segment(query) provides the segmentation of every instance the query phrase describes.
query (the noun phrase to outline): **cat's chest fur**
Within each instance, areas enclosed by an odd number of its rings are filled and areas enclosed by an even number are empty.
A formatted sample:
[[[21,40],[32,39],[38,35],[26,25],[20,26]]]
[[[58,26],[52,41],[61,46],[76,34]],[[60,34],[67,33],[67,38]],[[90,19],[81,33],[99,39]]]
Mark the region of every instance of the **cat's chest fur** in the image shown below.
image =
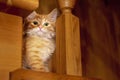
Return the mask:
[[[54,39],[50,39],[42,37],[37,36],[33,35],[35,36],[30,36],[26,37],[26,54],[27,52],[30,56],[30,54],[33,55],[39,56],[44,62],[48,60],[47,59],[51,56],[55,49],[55,43]],[[34,55],[33,53],[34,51]]]

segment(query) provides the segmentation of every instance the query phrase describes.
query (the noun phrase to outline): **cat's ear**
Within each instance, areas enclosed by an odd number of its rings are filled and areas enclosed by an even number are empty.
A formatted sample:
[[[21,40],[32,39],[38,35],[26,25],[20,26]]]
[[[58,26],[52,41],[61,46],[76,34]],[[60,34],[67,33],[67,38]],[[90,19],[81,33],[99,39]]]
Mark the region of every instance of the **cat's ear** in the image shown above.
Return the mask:
[[[31,14],[26,17],[27,22],[28,21],[34,19],[37,14],[36,11],[33,11]]]
[[[55,9],[53,9],[48,15],[49,20],[50,18],[50,21],[55,22],[58,14],[58,11],[56,7]]]

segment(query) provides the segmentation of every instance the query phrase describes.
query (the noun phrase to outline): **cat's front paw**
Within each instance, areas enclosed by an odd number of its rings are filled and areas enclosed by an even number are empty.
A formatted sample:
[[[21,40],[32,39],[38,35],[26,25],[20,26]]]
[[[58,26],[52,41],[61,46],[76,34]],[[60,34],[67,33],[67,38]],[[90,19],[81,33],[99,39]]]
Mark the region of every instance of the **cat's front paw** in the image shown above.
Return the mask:
[[[33,66],[32,70],[37,71],[43,72],[47,72],[45,68],[34,68]]]

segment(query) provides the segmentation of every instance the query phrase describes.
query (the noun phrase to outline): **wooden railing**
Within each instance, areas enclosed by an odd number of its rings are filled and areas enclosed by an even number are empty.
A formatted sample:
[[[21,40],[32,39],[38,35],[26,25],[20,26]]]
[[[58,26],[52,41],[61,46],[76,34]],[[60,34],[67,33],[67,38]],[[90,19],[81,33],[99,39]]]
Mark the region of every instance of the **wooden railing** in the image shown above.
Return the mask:
[[[83,78],[79,76],[82,76],[82,67],[81,58],[80,39],[80,32],[79,19],[75,16],[72,14],[72,10],[75,4],[75,0],[58,0],[59,5],[61,13],[61,14],[58,18],[56,24],[56,52],[53,56],[53,62],[52,64],[54,73],[46,73],[38,72],[30,70],[19,69],[21,65],[21,57],[22,41],[22,20],[21,16],[20,18],[16,16],[14,18],[14,15],[11,16],[7,14],[0,13],[1,15],[1,26],[0,27],[2,31],[2,33],[0,33],[1,36],[12,34],[13,36],[13,38],[11,39],[11,37],[7,37],[3,38],[0,36],[2,41],[6,41],[4,45],[3,43],[4,46],[0,46],[4,51],[0,53],[7,53],[5,54],[0,54],[0,57],[2,57],[0,61],[0,63],[3,63],[1,68],[1,65],[0,67],[0,71],[6,73],[1,73],[0,75],[0,79],[4,80],[8,80],[9,79],[8,74],[8,72],[12,72],[10,74],[10,80],[95,80],[97,79],[89,78]],[[7,4],[8,4],[29,10],[31,10],[35,9],[35,5],[34,8],[30,5],[38,4],[36,2],[32,4],[31,1],[33,1],[33,0],[29,0],[28,2],[24,0],[8,0],[13,2],[12,3],[12,4],[8,2]],[[9,43],[12,43],[6,40],[9,40],[15,41],[13,43],[8,46],[8,42]],[[6,50],[3,49],[10,48],[11,46],[12,50],[12,51],[8,49]],[[25,4],[26,4],[30,2],[30,3],[27,8]],[[3,3],[7,3],[4,0],[0,0],[0,2],[4,1]],[[3,20],[2,19],[7,19],[8,21],[6,22]],[[13,71],[13,69],[18,69],[18,70]],[[10,27],[8,26],[12,26],[13,28],[13,29]],[[5,56],[9,54],[11,56]],[[6,30],[4,30],[4,25],[5,27]],[[14,40],[16,41],[12,40],[14,38],[16,39]],[[6,63],[10,63],[10,65],[9,65]],[[14,56],[14,58],[10,57],[13,56]],[[21,1],[21,3],[20,4],[19,1]],[[16,28],[18,31],[16,32]],[[38,1],[39,0],[34,0],[36,1]],[[13,23],[9,22],[12,21]],[[21,4],[23,3],[24,1],[24,4]],[[10,32],[9,33],[9,34],[6,33]],[[16,40],[17,37],[18,40]],[[16,21],[15,23],[13,22]],[[4,33],[6,34],[1,34]],[[14,43],[15,45],[13,46]],[[16,56],[14,55],[17,54]],[[72,76],[67,76],[70,75]],[[20,25],[21,27],[19,27]],[[16,33],[15,35],[15,31]],[[15,43],[19,43],[17,44]],[[6,64],[4,64],[5,62]],[[14,50],[15,49],[17,50]],[[12,60],[9,60],[10,59]],[[2,61],[3,60],[5,61]]]

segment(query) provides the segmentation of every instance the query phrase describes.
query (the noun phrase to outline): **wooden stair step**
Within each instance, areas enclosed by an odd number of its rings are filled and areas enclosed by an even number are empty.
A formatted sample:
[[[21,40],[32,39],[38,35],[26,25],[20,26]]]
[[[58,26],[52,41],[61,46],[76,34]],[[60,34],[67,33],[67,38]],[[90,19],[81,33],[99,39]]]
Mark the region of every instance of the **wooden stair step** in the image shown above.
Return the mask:
[[[10,73],[10,80],[97,80],[99,79],[90,78],[86,78],[84,77],[85,78],[77,76],[64,75],[52,73],[48,72],[50,73],[46,72],[41,72],[29,70],[19,69],[17,70],[16,70]]]

